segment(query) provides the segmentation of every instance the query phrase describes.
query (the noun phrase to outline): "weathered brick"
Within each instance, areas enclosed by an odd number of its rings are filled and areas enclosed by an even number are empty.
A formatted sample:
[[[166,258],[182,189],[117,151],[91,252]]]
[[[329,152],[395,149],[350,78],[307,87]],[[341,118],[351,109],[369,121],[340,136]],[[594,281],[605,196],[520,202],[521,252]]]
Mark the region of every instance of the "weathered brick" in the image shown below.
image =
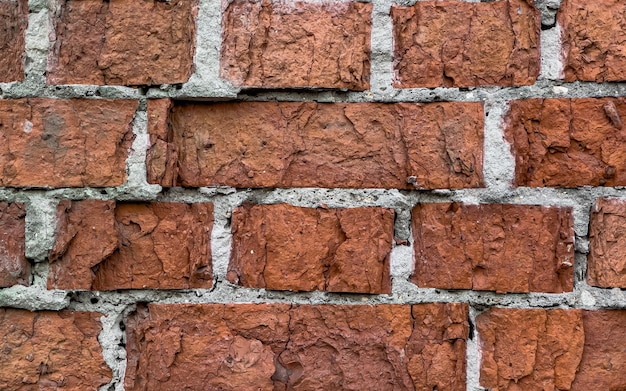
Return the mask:
[[[18,284],[25,285],[29,285],[30,275],[30,265],[25,256],[25,209],[23,204],[19,203],[14,203],[0,202],[0,288],[7,287]]]
[[[626,288],[626,201],[617,199],[598,199],[592,211],[590,220],[589,237],[590,242],[589,246],[587,280],[590,285],[602,287],[613,287]]]
[[[23,57],[25,49],[25,33],[28,22],[28,0],[0,0],[0,82],[7,82],[20,81],[24,79],[24,70]]]
[[[101,187],[122,185],[126,178],[126,158],[133,138],[132,121],[137,105],[137,100],[105,100],[32,98],[34,99],[0,100],[0,186],[17,187],[81,187],[86,186]]]
[[[626,4],[621,1],[613,0],[598,2],[583,0],[562,0],[558,16],[558,22],[562,30],[561,38],[564,55],[564,77],[567,82],[576,80],[601,82],[626,80],[626,62],[624,41],[626,40],[626,32],[623,27],[626,22]]]
[[[272,0],[227,0],[222,25],[221,75],[238,86],[268,88],[290,88],[305,87],[365,90],[369,88],[370,68],[370,44],[372,4],[352,1],[333,1],[327,2]]]
[[[467,304],[436,304],[412,305],[325,305],[251,304],[147,305],[127,320],[127,338],[128,360],[125,383],[126,390],[166,389],[283,390],[292,389],[315,390],[348,389],[465,391],[465,346],[468,335]]]
[[[510,102],[510,110],[505,119],[505,134],[516,160],[515,177],[515,184],[519,186],[541,187],[622,186],[626,185],[626,139],[622,130],[621,116],[626,116],[626,99],[621,98],[541,99],[529,99]]]
[[[246,287],[300,291],[323,290],[334,292],[375,293],[391,293],[389,261],[393,237],[394,213],[391,209],[375,208],[325,209],[301,208],[285,204],[269,205],[258,205],[244,204],[233,212],[232,220],[233,242],[227,279]]]
[[[431,1],[418,1],[412,6],[393,5],[391,9],[394,41],[394,66],[396,74],[394,85],[399,88],[420,87],[466,87],[486,85],[510,86],[515,85],[529,85],[535,82],[540,70],[539,44],[540,40],[540,14],[534,6],[533,0],[510,0],[483,2],[447,1]]]
[[[197,0],[174,0],[170,1],[148,0],[133,1],[119,0],[64,0],[56,23],[55,40],[48,57],[48,84],[145,85],[183,83],[188,80],[192,72],[195,47],[195,21],[197,10]]]
[[[161,289],[211,288],[212,284],[212,271],[210,241],[213,219],[213,204],[199,203],[190,205],[182,203],[116,203],[112,201],[86,200],[82,201],[62,201],[57,210],[56,241],[50,255],[49,289],[105,290],[154,288]]]
[[[97,339],[101,326],[99,313],[75,312],[66,311],[56,312],[47,311],[31,312],[25,310],[0,308],[0,389],[16,391],[47,390],[81,391],[86,390],[95,390],[110,381],[112,374],[110,369],[103,360],[102,351]]]
[[[430,203],[417,205],[412,212],[412,220],[415,254],[415,268],[411,281],[422,287],[433,287],[447,289],[493,290],[499,292],[542,292],[557,293],[573,290],[574,241],[573,218],[571,208],[524,205],[508,205],[493,204],[473,205],[453,203]]]
[[[583,316],[580,310],[545,309],[515,309],[493,308],[475,318],[479,339],[480,354],[482,358],[480,377],[481,386],[499,391],[536,390],[559,390],[610,389],[601,387],[577,388],[572,386],[583,352],[583,344],[586,344],[587,328],[586,323],[583,331]]]
[[[244,188],[273,187],[386,188],[421,189],[483,187],[483,104],[458,102],[424,104],[253,102],[215,103],[195,103],[175,102],[168,121],[163,119],[168,106],[164,101],[150,104],[158,113],[150,116],[151,147],[148,156],[148,177],[150,182],[168,186],[192,187],[222,185]]]

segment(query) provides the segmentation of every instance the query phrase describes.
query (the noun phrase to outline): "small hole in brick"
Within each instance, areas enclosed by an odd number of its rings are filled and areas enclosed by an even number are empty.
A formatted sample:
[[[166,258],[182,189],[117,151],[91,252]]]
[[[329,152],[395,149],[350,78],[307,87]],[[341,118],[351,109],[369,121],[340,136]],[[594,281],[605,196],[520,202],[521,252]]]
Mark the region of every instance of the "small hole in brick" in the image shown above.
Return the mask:
[[[90,300],[91,304],[97,304],[99,301],[99,299],[97,298],[91,298]]]

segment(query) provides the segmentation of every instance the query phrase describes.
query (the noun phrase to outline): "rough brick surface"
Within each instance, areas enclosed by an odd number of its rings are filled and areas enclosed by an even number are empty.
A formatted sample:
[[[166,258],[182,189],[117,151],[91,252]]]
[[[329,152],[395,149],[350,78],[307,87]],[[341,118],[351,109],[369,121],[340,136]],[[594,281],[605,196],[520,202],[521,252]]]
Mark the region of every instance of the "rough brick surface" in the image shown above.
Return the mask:
[[[623,98],[535,99],[511,101],[510,110],[505,119],[507,140],[512,144],[511,148],[516,160],[515,177],[515,184],[519,186],[541,187],[618,186],[626,186],[626,135],[622,129],[622,117],[626,119],[626,100]]]
[[[337,1],[325,2],[273,0],[227,0],[222,22],[223,26],[221,60],[221,76],[240,86],[268,88],[292,88],[301,87],[342,88],[356,90],[365,90],[369,88],[370,67],[370,41],[372,4],[349,1]]]
[[[623,42],[626,38],[626,32],[623,27],[626,22],[626,4],[618,0],[613,0],[598,2],[583,0],[564,0],[561,4],[558,17],[558,21],[562,29],[562,44],[564,60],[564,77],[566,81],[573,81],[577,80],[602,82],[609,81],[621,81],[626,80],[626,62],[625,51]]]
[[[232,282],[247,287],[300,291],[323,290],[334,292],[379,293],[391,293],[389,261],[393,238],[394,210],[379,208],[320,209],[297,207],[285,204],[271,205],[258,205],[244,204],[233,212],[232,220],[233,242],[228,278]]]
[[[0,0],[0,82],[7,82],[20,81],[24,79],[24,74],[23,55],[25,48],[25,33],[28,22],[28,0]]]
[[[62,311],[58,312],[31,312],[24,310],[0,308],[0,389],[16,391],[47,390],[80,391],[97,389],[111,380],[111,371],[102,358],[102,351],[97,339],[101,329],[100,314],[96,313]]]
[[[570,390],[609,390],[602,387],[576,388],[572,386],[580,362],[587,336],[587,325],[583,328],[583,317],[580,310],[509,309],[493,308],[477,317],[476,322],[482,359],[480,378],[481,386],[500,391],[509,391],[526,390],[530,391],[551,390],[559,391]]]
[[[76,99],[65,100],[57,99],[35,98],[31,99],[0,100],[0,186],[15,187],[25,186],[34,187],[81,187],[85,186],[100,187],[121,185],[126,179],[126,158],[133,138],[132,129],[132,121],[137,105],[137,101],[127,100],[98,100]]]
[[[48,84],[145,85],[181,83],[187,81],[192,73],[195,42],[195,33],[197,6],[197,0],[175,0],[169,1],[147,0],[136,1],[116,0],[63,0],[56,26],[55,41],[49,54],[48,65]]]
[[[570,208],[549,207],[525,205],[505,205],[493,204],[473,205],[453,203],[418,204],[412,211],[412,222],[415,252],[415,268],[411,281],[422,287],[431,287],[451,289],[493,290],[499,292],[544,292],[557,293],[573,290],[574,236],[572,212]]]
[[[151,288],[164,289],[210,288],[212,284],[212,274],[210,240],[213,218],[213,204],[198,203],[190,205],[182,203],[116,203],[112,201],[87,200],[83,201],[61,201],[57,211],[56,241],[50,255],[50,269],[47,287],[59,289],[102,290]]]
[[[175,102],[168,122],[163,119],[168,105],[162,101],[150,104],[158,113],[150,116],[151,147],[148,156],[148,177],[150,182],[168,186],[192,187],[222,185],[244,188],[273,187],[386,188],[414,188],[423,189],[479,187],[483,185],[482,167],[483,159],[483,111],[481,103],[384,104],[380,103],[340,103],[336,104],[280,102],[194,103]]]
[[[592,211],[591,216],[589,233],[590,247],[588,257],[587,281],[590,285],[602,287],[615,287],[626,288],[626,201],[617,199],[599,199]]]
[[[465,390],[465,342],[468,335],[467,304],[439,304],[366,306],[263,304],[148,305],[129,318],[127,324],[128,363],[125,382],[126,390],[180,389],[197,390],[213,389],[230,390],[328,390],[340,388],[344,390],[425,390],[456,391]]]
[[[489,2],[436,1],[415,2],[411,7],[395,5],[391,8],[394,42],[394,65],[396,76],[394,86],[399,88],[418,87],[466,87],[486,85],[529,85],[534,83],[540,71],[539,39],[540,33],[540,14],[533,4],[533,0],[509,0]]]
[[[0,202],[0,288],[7,287],[18,284],[25,285],[29,285],[30,273],[30,265],[25,256],[25,209],[23,204],[19,203],[14,203]]]
[[[585,336],[582,358],[575,380],[572,386],[572,390],[614,390],[618,391],[626,389],[626,352],[624,348],[626,339],[626,310],[592,310],[583,312],[583,321]]]

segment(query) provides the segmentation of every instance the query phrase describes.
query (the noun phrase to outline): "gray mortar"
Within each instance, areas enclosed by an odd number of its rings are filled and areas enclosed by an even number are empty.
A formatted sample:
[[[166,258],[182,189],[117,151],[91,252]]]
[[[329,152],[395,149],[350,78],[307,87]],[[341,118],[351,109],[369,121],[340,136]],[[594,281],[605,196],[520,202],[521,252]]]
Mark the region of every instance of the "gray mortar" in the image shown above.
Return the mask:
[[[372,29],[371,90],[364,92],[293,90],[242,91],[219,78],[221,0],[200,0],[197,28],[197,46],[194,72],[188,83],[140,88],[83,85],[45,86],[45,75],[49,38],[54,39],[49,9],[58,9],[57,0],[29,0],[30,10],[25,59],[26,77],[23,82],[0,83],[0,99],[11,99],[31,97],[109,99],[139,99],[140,103],[133,121],[134,140],[127,162],[128,181],[123,186],[99,189],[22,189],[0,188],[0,200],[26,203],[26,255],[33,264],[32,284],[28,287],[16,286],[0,290],[0,306],[39,310],[67,309],[102,313],[102,331],[99,336],[105,361],[113,369],[113,381],[100,389],[122,391],[126,365],[125,336],[121,326],[126,316],[141,302],[170,303],[252,303],[283,302],[306,304],[406,304],[436,302],[465,302],[470,304],[470,320],[474,325],[476,315],[492,306],[519,308],[626,308],[626,290],[590,287],[585,281],[589,213],[597,198],[609,196],[626,199],[625,188],[600,188],[584,187],[573,189],[512,188],[514,160],[503,135],[501,122],[508,109],[508,100],[535,97],[597,97],[626,95],[626,83],[564,83],[561,79],[560,31],[554,19],[561,0],[535,0],[542,16],[542,72],[536,85],[520,87],[435,88],[394,89],[392,64],[393,44],[389,11],[392,4],[409,5],[415,1],[373,0]],[[418,191],[367,189],[235,189],[227,187],[190,189],[165,189],[147,183],[144,162],[148,145],[146,99],[159,97],[206,100],[222,99],[339,102],[420,102],[453,101],[483,102],[485,111],[484,173],[486,189]],[[55,208],[61,199],[114,199],[122,201],[208,202],[214,203],[214,226],[211,239],[214,276],[213,289],[82,292],[45,289],[48,270],[47,256],[54,242]],[[501,294],[489,292],[419,288],[408,281],[413,269],[413,244],[410,225],[410,211],[418,202],[506,203],[573,207],[576,241],[575,288],[573,292],[562,294]],[[331,208],[369,206],[392,207],[396,212],[395,235],[398,240],[408,240],[408,245],[393,245],[391,259],[392,293],[387,295],[336,294],[323,292],[281,292],[236,287],[225,280],[231,247],[230,218],[233,209],[245,202],[269,204],[283,202],[304,207],[317,207],[323,204]],[[480,353],[475,330],[467,345],[467,390],[478,390]]]

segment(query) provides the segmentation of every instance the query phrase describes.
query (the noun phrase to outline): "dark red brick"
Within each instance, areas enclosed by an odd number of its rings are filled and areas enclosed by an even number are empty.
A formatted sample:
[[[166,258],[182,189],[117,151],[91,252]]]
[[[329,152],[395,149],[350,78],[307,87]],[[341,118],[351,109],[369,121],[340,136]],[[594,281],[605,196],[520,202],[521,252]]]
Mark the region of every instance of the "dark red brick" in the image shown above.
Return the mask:
[[[0,82],[7,82],[20,81],[24,79],[24,68],[23,59],[25,48],[25,33],[28,22],[28,0],[0,0]]]
[[[0,202],[0,288],[7,287],[18,284],[25,285],[29,285],[30,277],[30,265],[25,256],[25,209],[23,204],[19,203],[14,203]]]

